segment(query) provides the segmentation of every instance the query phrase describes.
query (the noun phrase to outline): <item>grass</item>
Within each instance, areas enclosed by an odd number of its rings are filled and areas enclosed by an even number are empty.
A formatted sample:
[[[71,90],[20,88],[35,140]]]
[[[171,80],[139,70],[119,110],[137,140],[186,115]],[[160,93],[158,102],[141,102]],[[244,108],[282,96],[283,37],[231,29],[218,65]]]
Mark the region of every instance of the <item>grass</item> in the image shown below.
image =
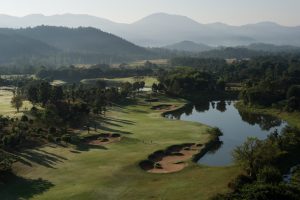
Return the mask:
[[[298,112],[288,112],[282,111],[278,109],[274,108],[252,107],[243,105],[240,101],[236,105],[239,110],[249,112],[251,113],[266,114],[274,116],[286,121],[289,125],[294,126],[300,129],[300,113]]]
[[[82,80],[83,83],[87,83],[92,84],[92,83],[97,81],[98,80],[104,80],[108,82],[108,84],[112,84],[112,85],[120,83],[128,82],[133,83],[137,81],[134,77],[127,77],[125,78],[114,78],[110,79],[104,78],[106,79],[101,78],[97,79],[86,79]],[[152,87],[153,83],[158,83],[158,82],[157,78],[153,77],[145,76],[147,77],[139,77],[138,81],[144,81],[145,83],[145,87],[150,88]]]
[[[1,199],[32,199],[36,200],[57,199],[87,200],[100,199],[193,199],[206,200],[217,193],[229,191],[226,184],[240,172],[237,166],[225,167],[212,167],[200,166],[190,161],[189,166],[182,171],[172,174],[151,174],[139,169],[138,164],[141,160],[146,159],[149,154],[157,150],[164,149],[169,145],[191,142],[204,143],[209,141],[208,127],[199,123],[171,120],[161,117],[161,112],[152,110],[151,106],[163,103],[181,106],[186,102],[179,99],[171,99],[164,97],[160,97],[160,102],[150,104],[140,101],[136,104],[113,108],[107,115],[101,125],[101,132],[122,133],[123,138],[121,142],[108,145],[104,147],[81,146],[77,147],[63,147],[50,145],[21,153],[22,162],[16,163],[14,169],[17,177],[9,183],[0,187]]]
[[[23,111],[28,110],[32,107],[31,103],[28,101],[23,101],[23,105],[21,109],[20,107],[20,112],[18,113],[17,114],[16,109],[11,106],[11,100],[13,96],[13,94],[12,92],[8,90],[4,90],[0,89],[0,115],[12,117],[16,117],[21,116]]]
[[[137,67],[144,66],[144,64],[148,61],[152,63],[157,65],[162,66],[168,65],[168,59],[154,59],[152,60],[139,60],[131,62],[128,63],[128,66],[131,67]],[[118,67],[120,64],[121,63],[117,63],[112,65],[115,67]]]
[[[66,84],[66,82],[62,80],[53,80],[51,83],[51,85],[56,86],[61,86]]]

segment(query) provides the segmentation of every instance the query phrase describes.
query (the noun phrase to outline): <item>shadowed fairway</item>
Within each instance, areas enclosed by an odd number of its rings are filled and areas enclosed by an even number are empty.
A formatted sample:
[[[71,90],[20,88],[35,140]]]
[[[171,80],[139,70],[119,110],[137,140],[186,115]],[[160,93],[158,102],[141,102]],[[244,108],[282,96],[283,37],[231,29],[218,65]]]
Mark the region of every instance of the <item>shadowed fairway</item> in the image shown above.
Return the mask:
[[[227,191],[227,184],[240,170],[236,167],[222,167],[218,168],[201,166],[191,162],[187,168],[180,172],[172,174],[151,174],[139,169],[138,164],[141,160],[146,159],[149,154],[157,150],[163,149],[170,145],[193,142],[204,143],[210,139],[206,131],[209,127],[196,123],[169,120],[161,117],[160,112],[149,109],[153,106],[163,102],[152,104],[141,103],[137,105],[131,105],[123,107],[116,107],[109,112],[101,126],[101,132],[122,133],[123,138],[119,143],[115,143],[104,146],[83,146],[65,148],[52,145],[38,149],[24,152],[20,155],[22,162],[15,164],[14,170],[17,174],[18,179],[0,187],[1,199],[15,199],[19,198],[44,199],[113,199],[207,199],[217,193]],[[18,181],[20,177],[24,180],[44,180],[47,187],[32,192],[30,184],[36,181]],[[165,99],[164,103],[182,105],[185,101]]]

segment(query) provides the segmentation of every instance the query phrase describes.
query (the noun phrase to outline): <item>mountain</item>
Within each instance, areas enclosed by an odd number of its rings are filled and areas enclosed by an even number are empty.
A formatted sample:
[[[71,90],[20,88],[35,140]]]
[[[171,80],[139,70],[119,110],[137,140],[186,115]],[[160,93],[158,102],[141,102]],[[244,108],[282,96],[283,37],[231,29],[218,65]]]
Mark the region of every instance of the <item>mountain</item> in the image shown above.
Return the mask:
[[[269,52],[258,51],[252,50],[246,48],[240,47],[228,47],[224,48],[220,48],[214,49],[210,51],[201,52],[199,55],[199,57],[208,58],[212,58],[231,59],[246,59],[261,56],[267,55],[271,55],[271,53]]]
[[[197,43],[190,41],[184,41],[170,45],[165,46],[164,48],[172,50],[182,51],[191,52],[196,52],[194,53],[208,51],[213,49],[213,48],[207,45],[201,43]]]
[[[153,55],[153,53],[141,47],[135,45],[121,38],[94,28],[72,28],[48,26],[39,26],[34,28],[16,29],[0,29],[0,52],[4,53],[0,55],[0,61],[5,62],[3,61],[12,60],[18,58],[30,58],[30,55],[39,56],[52,57],[52,59],[68,60],[68,62],[73,64],[78,63],[97,63],[130,60],[145,58]]]
[[[245,48],[256,51],[273,52],[273,53],[284,52],[293,52],[297,51],[300,52],[300,47],[297,47],[289,45],[277,45],[269,44],[259,43],[255,43],[243,47]]]
[[[40,25],[63,26],[76,28],[77,27],[93,27],[117,35],[138,45],[154,47],[161,47],[181,41],[192,41],[205,44],[212,46],[243,46],[255,43],[266,43],[278,45],[289,45],[300,46],[300,26],[294,27],[283,26],[272,22],[263,22],[255,24],[250,24],[239,26],[233,26],[222,23],[203,24],[184,16],[161,13],[156,13],[130,24],[120,23],[116,23],[109,20],[88,15],[65,14],[61,15],[46,16],[42,15],[30,15],[23,17],[15,17],[4,15],[0,15],[0,27],[12,28],[29,27],[34,27]]]
[[[4,63],[9,62],[13,59],[17,59],[25,57],[29,58],[50,55],[56,52],[60,51],[54,47],[51,46],[38,40],[33,39],[14,34],[4,34],[0,33],[0,63]]]

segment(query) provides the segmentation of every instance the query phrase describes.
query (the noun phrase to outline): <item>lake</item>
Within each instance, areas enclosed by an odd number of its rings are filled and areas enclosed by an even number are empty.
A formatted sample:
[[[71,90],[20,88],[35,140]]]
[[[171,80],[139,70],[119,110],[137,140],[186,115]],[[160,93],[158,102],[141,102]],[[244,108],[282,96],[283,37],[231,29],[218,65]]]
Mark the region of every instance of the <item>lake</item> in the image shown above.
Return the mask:
[[[232,152],[236,147],[244,143],[248,137],[256,137],[259,139],[266,139],[269,134],[275,131],[281,132],[281,130],[288,124],[285,122],[272,116],[240,112],[234,105],[235,101],[213,101],[211,102],[204,102],[192,105],[192,104],[186,106],[182,109],[166,114],[165,117],[172,119],[199,122],[214,127],[218,127],[223,132],[223,136],[219,137],[223,144],[219,148],[209,152],[198,161],[199,164],[211,166],[225,166],[233,164]]]

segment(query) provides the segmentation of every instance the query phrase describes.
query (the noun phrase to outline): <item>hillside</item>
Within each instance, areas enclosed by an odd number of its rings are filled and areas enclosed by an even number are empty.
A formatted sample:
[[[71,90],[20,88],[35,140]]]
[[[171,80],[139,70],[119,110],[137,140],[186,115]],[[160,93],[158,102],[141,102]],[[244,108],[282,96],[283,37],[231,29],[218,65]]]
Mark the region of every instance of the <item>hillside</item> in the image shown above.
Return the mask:
[[[291,45],[300,46],[299,38],[300,32],[300,26],[292,27],[283,26],[272,22],[262,22],[254,24],[248,24],[240,26],[233,26],[222,23],[218,23],[204,24],[196,21],[185,16],[167,14],[165,13],[155,13],[130,24],[118,23],[105,19],[88,15],[67,14],[47,16],[41,15],[30,15],[23,17],[16,17],[4,15],[0,15],[0,27],[17,28],[24,27],[34,27],[40,25],[63,26],[76,28],[81,26],[98,28],[104,31],[109,32],[122,37],[136,44],[145,46],[160,47],[186,40],[193,41],[197,43],[202,43],[214,46],[235,46],[248,45],[254,43],[266,43],[280,45]]]
[[[40,57],[48,55],[53,55],[54,53],[58,53],[61,51],[54,47],[42,42],[38,40],[33,39],[14,34],[9,35],[4,33],[0,33],[0,63],[6,63],[11,61],[15,59],[20,59],[24,57],[30,58],[35,57]]]
[[[190,41],[184,41],[177,43],[166,46],[164,48],[172,50],[182,51],[193,52],[202,52],[212,50],[213,48],[207,45],[201,43],[197,43]]]
[[[71,63],[91,63],[108,62],[139,59],[146,58],[154,54],[141,47],[135,45],[121,38],[94,28],[72,28],[48,26],[40,26],[35,28],[15,29],[0,29],[0,42],[1,40],[0,52],[7,52],[1,55],[1,62],[12,60],[22,56],[28,59],[28,55],[35,55],[37,58],[39,55],[54,56],[60,60],[67,60]]]

